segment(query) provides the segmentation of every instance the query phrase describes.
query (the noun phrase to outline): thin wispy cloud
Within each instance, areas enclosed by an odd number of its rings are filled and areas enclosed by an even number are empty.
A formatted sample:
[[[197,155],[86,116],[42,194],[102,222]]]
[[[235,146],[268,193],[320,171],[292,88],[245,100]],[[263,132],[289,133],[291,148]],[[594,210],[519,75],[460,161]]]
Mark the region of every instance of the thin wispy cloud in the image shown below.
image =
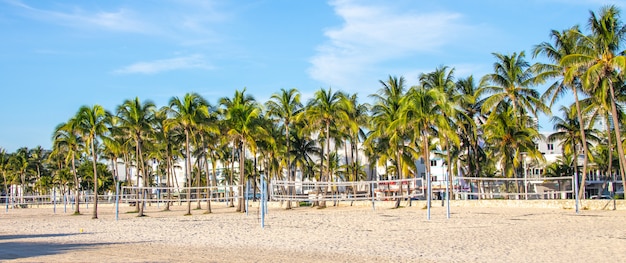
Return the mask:
[[[51,7],[42,7],[25,3],[19,0],[0,0],[14,7],[18,14],[33,20],[40,21],[65,27],[80,29],[88,31],[104,31],[140,34],[174,40],[185,46],[202,45],[219,42],[221,34],[216,31],[215,26],[228,21],[232,15],[229,11],[221,9],[214,1],[178,1],[164,2],[160,5],[152,6],[148,9],[139,7],[140,3],[129,3],[123,6],[113,7],[106,9],[98,9],[84,5],[58,5]]]
[[[335,12],[344,22],[340,27],[326,30],[324,34],[327,38],[326,43],[318,46],[316,55],[310,59],[311,66],[308,71],[311,77],[319,81],[344,88],[367,74],[380,63],[399,58],[429,52],[435,52],[445,45],[451,42],[470,26],[462,24],[462,14],[450,12],[420,13],[416,11],[405,11],[398,7],[390,7],[388,3],[380,6],[359,4],[349,0],[331,2]]]
[[[167,59],[142,62],[137,62],[113,71],[116,74],[155,74],[168,71],[192,69],[196,69],[209,70],[214,68],[206,62],[204,56],[197,54],[189,56],[178,57]]]
[[[92,29],[96,29],[121,32],[148,33],[155,33],[156,28],[138,18],[137,14],[128,9],[120,8],[114,11],[90,11],[75,7],[70,11],[60,11],[37,8],[16,0],[11,0],[6,2],[20,9],[24,15],[35,19],[70,27]]]

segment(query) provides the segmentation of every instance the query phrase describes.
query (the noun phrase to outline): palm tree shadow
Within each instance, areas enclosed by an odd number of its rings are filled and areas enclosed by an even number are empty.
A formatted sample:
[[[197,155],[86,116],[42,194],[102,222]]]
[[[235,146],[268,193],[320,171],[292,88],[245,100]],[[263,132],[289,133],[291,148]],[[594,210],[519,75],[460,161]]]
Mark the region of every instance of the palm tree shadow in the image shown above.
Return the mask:
[[[67,243],[45,242],[30,242],[21,240],[19,241],[11,241],[14,239],[41,238],[78,235],[81,234],[37,234],[33,235],[0,235],[0,241],[8,241],[6,242],[0,242],[0,261],[30,258],[34,257],[52,255],[67,253],[72,251],[92,248],[100,246],[118,244],[116,243]]]

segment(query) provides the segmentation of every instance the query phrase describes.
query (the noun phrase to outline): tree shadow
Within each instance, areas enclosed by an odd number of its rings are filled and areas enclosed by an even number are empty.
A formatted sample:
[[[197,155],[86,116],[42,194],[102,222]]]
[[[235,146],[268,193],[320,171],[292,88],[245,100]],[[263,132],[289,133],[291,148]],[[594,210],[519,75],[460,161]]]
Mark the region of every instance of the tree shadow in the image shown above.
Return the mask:
[[[61,254],[71,252],[77,250],[87,249],[101,246],[119,244],[117,243],[68,243],[46,242],[30,242],[21,240],[17,242],[17,239],[42,238],[66,236],[79,235],[84,235],[84,233],[80,234],[74,233],[72,234],[44,234],[22,235],[0,235],[0,241],[6,241],[4,242],[0,242],[0,261],[7,260],[21,259],[42,256]],[[11,240],[16,239],[16,242]]]
[[[61,233],[59,234],[38,234],[18,235],[0,235],[0,240],[23,239],[28,238],[39,238],[58,237],[68,236],[79,235],[76,233]]]

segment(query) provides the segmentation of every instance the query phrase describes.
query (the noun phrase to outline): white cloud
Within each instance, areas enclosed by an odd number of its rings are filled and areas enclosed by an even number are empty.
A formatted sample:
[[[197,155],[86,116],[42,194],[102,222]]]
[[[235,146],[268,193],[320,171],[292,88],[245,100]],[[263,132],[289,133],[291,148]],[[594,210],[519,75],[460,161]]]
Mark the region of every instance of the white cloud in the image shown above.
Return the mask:
[[[435,52],[467,31],[469,27],[461,24],[462,14],[448,12],[422,13],[404,10],[400,7],[391,7],[388,2],[379,6],[359,4],[349,0],[340,0],[331,2],[336,14],[345,21],[339,28],[329,29],[324,32],[328,41],[317,48],[317,53],[310,61],[312,65],[307,73],[314,79],[341,88],[345,88],[354,85],[354,81],[367,76],[372,73],[380,74],[374,68],[381,63],[400,58],[417,54]]]
[[[144,62],[137,62],[114,71],[114,73],[121,74],[154,74],[169,71],[187,69],[200,69],[209,70],[214,68],[205,62],[204,56],[197,54],[194,55],[160,60]]]
[[[80,8],[75,7],[70,11],[66,12],[49,10],[36,8],[17,0],[11,0],[7,2],[21,9],[25,15],[36,19],[71,27],[92,29],[94,28],[104,30],[123,32],[148,33],[154,33],[158,30],[150,25],[141,21],[138,17],[132,10],[121,8],[113,12],[97,11],[86,11]]]

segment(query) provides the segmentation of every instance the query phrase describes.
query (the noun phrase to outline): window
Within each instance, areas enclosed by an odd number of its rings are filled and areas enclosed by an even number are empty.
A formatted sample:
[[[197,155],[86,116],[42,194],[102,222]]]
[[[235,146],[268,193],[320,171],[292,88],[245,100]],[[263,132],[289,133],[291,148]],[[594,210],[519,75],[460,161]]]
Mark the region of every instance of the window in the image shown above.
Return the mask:
[[[435,160],[431,160],[430,163],[431,166],[437,166],[437,161]]]
[[[548,144],[547,143],[547,148],[549,151],[553,151],[554,149],[554,144],[550,144],[552,143]]]

